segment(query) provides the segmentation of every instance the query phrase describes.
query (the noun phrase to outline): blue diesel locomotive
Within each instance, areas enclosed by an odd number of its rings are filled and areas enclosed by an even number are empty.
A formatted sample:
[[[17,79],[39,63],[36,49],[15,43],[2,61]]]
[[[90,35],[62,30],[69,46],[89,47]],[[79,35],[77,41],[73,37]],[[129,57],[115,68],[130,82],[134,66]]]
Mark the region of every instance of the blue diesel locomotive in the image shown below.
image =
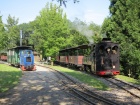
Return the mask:
[[[36,70],[36,67],[34,63],[34,57],[32,48],[29,46],[17,46],[19,47],[15,47],[8,50],[8,55],[7,53],[8,57],[8,60],[7,60],[11,65],[18,66],[22,69],[21,70],[25,71],[26,70]]]

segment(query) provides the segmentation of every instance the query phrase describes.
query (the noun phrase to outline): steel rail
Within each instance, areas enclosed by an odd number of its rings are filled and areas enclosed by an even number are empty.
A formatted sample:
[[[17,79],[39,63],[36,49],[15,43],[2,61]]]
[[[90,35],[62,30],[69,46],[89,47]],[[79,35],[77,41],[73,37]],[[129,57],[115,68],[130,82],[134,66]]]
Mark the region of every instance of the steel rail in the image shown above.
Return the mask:
[[[116,83],[115,83],[112,81],[108,79],[105,79],[108,81],[122,89],[134,96],[140,99],[140,96],[137,95],[128,90],[121,86]],[[120,82],[121,82],[121,81],[120,80]],[[123,82],[122,81],[122,83],[123,83]]]
[[[65,74],[57,70],[53,69],[53,70],[57,71],[57,72],[65,77],[70,81],[72,82],[79,87],[85,91],[89,93],[86,93],[92,96],[91,97],[93,96],[94,97],[93,95],[96,95],[96,98],[98,98],[98,100],[102,101],[109,104],[110,105],[120,105],[114,102],[99,95],[90,90],[79,84],[75,81]],[[51,69],[51,68],[50,67],[50,69]]]

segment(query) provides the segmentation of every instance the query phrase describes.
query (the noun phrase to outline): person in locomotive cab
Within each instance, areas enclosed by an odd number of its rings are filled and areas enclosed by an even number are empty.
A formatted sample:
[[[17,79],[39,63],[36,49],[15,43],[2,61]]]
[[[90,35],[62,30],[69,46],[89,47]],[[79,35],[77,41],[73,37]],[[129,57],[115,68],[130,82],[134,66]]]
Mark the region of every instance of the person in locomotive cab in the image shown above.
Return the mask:
[[[106,48],[105,53],[105,55],[101,57],[101,64],[103,69],[112,69],[112,65],[111,52],[111,48],[107,47],[109,48]]]
[[[113,55],[114,54],[117,54],[117,51],[116,50],[112,50]]]
[[[110,54],[111,49],[109,48],[107,48],[107,53]]]

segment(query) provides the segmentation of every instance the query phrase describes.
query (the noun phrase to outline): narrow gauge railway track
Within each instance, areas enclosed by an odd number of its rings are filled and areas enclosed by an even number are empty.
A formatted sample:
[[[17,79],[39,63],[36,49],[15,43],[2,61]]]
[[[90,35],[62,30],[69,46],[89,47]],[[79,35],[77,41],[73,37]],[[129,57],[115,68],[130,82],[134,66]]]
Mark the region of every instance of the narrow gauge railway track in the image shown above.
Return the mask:
[[[106,80],[117,86],[122,89],[126,91],[132,95],[140,99],[140,88],[137,87],[122,81],[114,78],[106,78]]]
[[[45,78],[43,78],[39,76],[40,75],[43,75],[37,72],[36,73],[37,75],[38,73],[38,78],[44,81],[47,81],[44,79],[46,78],[50,80],[53,80],[54,81],[60,85],[62,86],[60,87],[65,89],[64,90],[66,90],[67,87],[68,89],[68,84],[67,86],[66,81],[62,81],[59,76],[58,80],[56,80],[52,78],[45,76],[44,75]],[[78,99],[87,104],[92,105],[97,105],[95,103],[91,102],[80,97],[75,95],[75,94],[65,91],[66,93],[73,97],[77,98]],[[70,91],[70,90],[75,92],[74,89],[70,88],[72,89],[69,88],[68,90]],[[58,78],[58,75],[57,76]],[[76,91],[76,93],[77,93],[77,92]]]
[[[46,78],[48,80],[52,80],[58,84],[56,85],[59,85],[60,87],[60,84],[62,89],[65,85],[64,82],[62,82],[59,78],[56,80],[47,76],[42,77],[42,74],[38,72],[34,71],[33,73],[38,75],[36,77],[41,80],[46,82]],[[88,105],[89,104],[90,105],[92,104],[90,104],[86,101],[70,93],[66,91],[64,92],[66,93],[70,96],[75,97],[77,99],[78,99]],[[22,71],[25,72],[27,71]],[[62,91],[64,90],[63,88]]]
[[[75,96],[76,96],[81,99],[92,105],[98,105],[96,104],[103,105],[120,105],[114,102],[109,100],[102,97],[97,96],[99,95],[94,95],[91,93],[86,92],[88,91],[84,91],[74,86],[70,87],[72,86],[69,86],[65,85],[68,87],[69,91],[73,93],[74,95]]]
[[[77,97],[81,99],[90,104],[94,105],[98,103],[103,103],[105,105],[105,104],[110,105],[120,105],[115,102],[111,100],[105,98],[97,94],[92,91],[81,85],[77,82],[71,78],[67,75],[61,72],[60,72],[57,70],[50,68],[48,69],[55,70],[57,73],[57,74],[56,74],[59,79],[60,77],[61,79],[58,80],[61,80],[61,83],[65,84],[65,88],[66,86],[68,90],[73,92],[75,97],[76,94]],[[62,76],[64,77],[68,80],[66,81],[64,81],[64,78],[62,79]],[[58,77],[58,73],[61,75],[61,76]]]
[[[131,86],[129,87],[136,89],[139,93],[140,91],[140,86],[136,86],[136,85],[125,82],[121,80],[117,79],[113,77],[111,78],[117,81],[125,84],[126,85]],[[81,71],[79,72],[85,73],[89,75],[93,76],[97,78],[101,78],[101,77],[94,74],[90,72],[87,72]],[[135,97],[140,98],[140,92],[138,96]],[[106,80],[108,81],[113,83],[113,82],[107,79]],[[117,86],[123,89],[124,91],[123,87],[119,86]],[[127,91],[126,89],[125,91]],[[78,69],[77,68],[77,70],[78,70]],[[104,78],[103,77],[103,79],[104,79]],[[115,83],[114,82],[114,84],[115,84]],[[117,85],[117,84],[116,83],[116,85]],[[128,92],[129,92],[129,91],[128,90]],[[131,95],[131,92],[130,93]],[[132,94],[133,96],[133,93]],[[137,93],[136,92],[136,94],[137,94]],[[135,94],[134,93],[134,95],[135,95]]]
[[[85,102],[90,105],[98,105],[96,104],[101,103],[105,105],[120,105],[115,102],[111,100],[105,98],[97,94],[92,91],[81,85],[77,82],[67,75],[57,70],[47,67],[48,68],[53,71],[57,71],[53,73],[55,73],[55,74],[58,78],[58,80],[57,81],[53,79],[55,81],[58,83],[63,85],[66,91],[67,90],[68,90],[70,95],[74,96],[74,97],[79,99],[83,101],[84,102]],[[40,66],[45,67],[47,66],[37,65]],[[44,77],[50,79],[52,78]],[[43,80],[45,79],[41,78],[39,78]],[[42,74],[37,73],[40,75]]]
[[[124,84],[129,85],[132,87],[133,87],[139,90],[140,92],[140,87],[138,87],[133,84],[128,83],[118,79],[114,78],[112,79],[115,79],[117,81],[123,82]]]

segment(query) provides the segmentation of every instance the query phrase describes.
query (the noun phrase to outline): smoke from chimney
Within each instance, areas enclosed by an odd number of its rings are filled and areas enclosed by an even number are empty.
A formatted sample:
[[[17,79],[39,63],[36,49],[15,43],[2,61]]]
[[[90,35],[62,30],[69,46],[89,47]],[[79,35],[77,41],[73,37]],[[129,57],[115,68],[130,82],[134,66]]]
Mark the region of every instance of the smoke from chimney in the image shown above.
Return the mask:
[[[86,37],[88,40],[90,44],[94,43],[93,37],[94,33],[92,30],[90,30],[86,24],[77,23],[74,27],[76,28],[76,30],[84,36],[86,36]]]

